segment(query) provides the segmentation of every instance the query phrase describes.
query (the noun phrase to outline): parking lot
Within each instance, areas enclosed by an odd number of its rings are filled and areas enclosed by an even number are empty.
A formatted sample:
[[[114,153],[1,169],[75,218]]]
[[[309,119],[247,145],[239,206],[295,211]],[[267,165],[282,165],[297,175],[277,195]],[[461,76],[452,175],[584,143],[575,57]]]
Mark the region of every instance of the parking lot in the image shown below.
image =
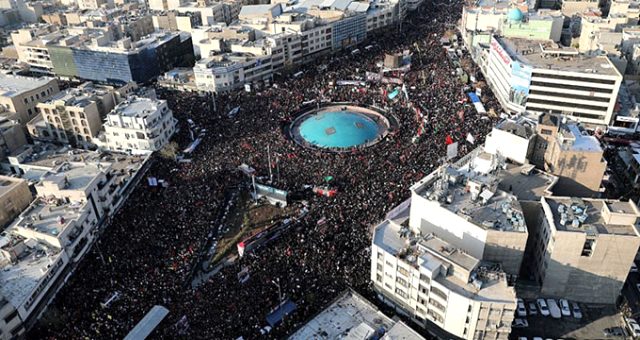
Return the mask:
[[[538,308],[537,315],[529,315],[529,302],[535,302],[535,299],[525,299],[525,305],[527,308],[527,314],[526,319],[529,326],[522,328],[513,328],[511,338],[516,340],[520,337],[525,337],[530,340],[537,336],[546,339],[630,339],[632,337],[624,336],[615,336],[611,335],[607,336],[603,333],[605,329],[619,327],[625,329],[623,318],[614,305],[578,304],[582,314],[582,318],[578,319],[572,316],[562,316],[561,319],[555,319],[550,316],[542,316]]]

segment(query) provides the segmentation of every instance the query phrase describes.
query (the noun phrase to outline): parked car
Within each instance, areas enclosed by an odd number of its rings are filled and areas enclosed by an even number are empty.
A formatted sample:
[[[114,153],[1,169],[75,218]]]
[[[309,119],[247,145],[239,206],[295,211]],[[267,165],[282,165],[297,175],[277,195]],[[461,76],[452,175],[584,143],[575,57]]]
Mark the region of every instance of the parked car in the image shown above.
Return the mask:
[[[534,302],[529,302],[528,307],[529,305],[529,315],[537,315],[538,313],[536,305]]]
[[[560,319],[562,315],[560,308],[557,303],[554,299],[546,299],[547,303],[551,317],[555,319]]]
[[[582,317],[582,314],[580,308],[577,303],[573,302],[572,305],[572,310],[574,318],[579,319],[583,318]]]
[[[570,308],[569,303],[566,299],[560,299],[559,302],[560,307],[562,316],[571,316],[571,312]]]
[[[636,262],[632,263],[630,270],[631,273],[638,273],[638,268],[636,264],[634,263]]]
[[[637,321],[631,318],[625,318],[628,328],[633,337],[637,338],[640,337],[640,326]]]
[[[517,316],[522,317],[526,317],[527,315],[527,313],[524,302],[523,300],[518,298],[517,301]]]
[[[622,337],[626,336],[626,333],[623,328],[619,327],[613,327],[609,328],[605,328],[603,331],[603,333],[605,337]]]
[[[546,301],[543,299],[537,299],[537,304],[538,308],[540,311],[541,315],[545,316],[549,316],[550,314]]]
[[[640,293],[640,283],[637,283],[636,286],[637,289]]]
[[[518,337],[518,340],[528,340],[528,338],[526,337]]]
[[[528,322],[526,319],[522,318],[515,318],[512,323],[512,328],[524,328],[528,327]]]

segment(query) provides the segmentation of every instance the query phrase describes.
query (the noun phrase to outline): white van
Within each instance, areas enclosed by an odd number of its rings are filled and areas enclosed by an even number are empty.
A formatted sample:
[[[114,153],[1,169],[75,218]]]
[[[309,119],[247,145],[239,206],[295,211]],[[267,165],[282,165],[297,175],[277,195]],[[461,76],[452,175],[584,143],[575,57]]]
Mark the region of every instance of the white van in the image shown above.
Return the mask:
[[[547,303],[550,313],[551,317],[555,319],[560,319],[562,314],[561,315],[561,311],[557,303],[554,299],[547,299]]]

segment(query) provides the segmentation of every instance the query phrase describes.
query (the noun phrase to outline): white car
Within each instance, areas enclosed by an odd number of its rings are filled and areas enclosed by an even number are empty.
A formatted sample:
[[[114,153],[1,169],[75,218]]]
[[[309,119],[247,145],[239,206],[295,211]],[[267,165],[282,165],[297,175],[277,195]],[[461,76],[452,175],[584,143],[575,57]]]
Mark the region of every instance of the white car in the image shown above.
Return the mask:
[[[537,315],[538,313],[537,308],[535,302],[530,302],[528,303],[529,311],[528,309],[529,315]]]
[[[546,300],[551,317],[555,319],[560,319],[562,315],[560,308],[557,303],[556,300],[552,299],[548,299]]]
[[[561,314],[564,316],[571,316],[571,312],[570,308],[569,303],[566,299],[561,299],[560,298],[559,303],[561,310]]]
[[[634,263],[636,262],[632,263],[630,270],[631,273],[638,273],[638,268],[636,264]]]
[[[636,338],[640,337],[640,326],[637,321],[631,318],[625,318],[626,321],[629,329],[634,338]]]
[[[527,313],[524,302],[522,299],[517,299],[517,315],[520,317],[526,317],[527,315]]]
[[[582,317],[582,314],[580,308],[577,303],[573,302],[572,305],[572,310],[574,318],[579,319],[583,318]]]
[[[546,302],[544,299],[538,299],[536,300],[538,307],[539,311],[540,309],[540,314],[544,316],[549,316],[550,314],[550,312]]]

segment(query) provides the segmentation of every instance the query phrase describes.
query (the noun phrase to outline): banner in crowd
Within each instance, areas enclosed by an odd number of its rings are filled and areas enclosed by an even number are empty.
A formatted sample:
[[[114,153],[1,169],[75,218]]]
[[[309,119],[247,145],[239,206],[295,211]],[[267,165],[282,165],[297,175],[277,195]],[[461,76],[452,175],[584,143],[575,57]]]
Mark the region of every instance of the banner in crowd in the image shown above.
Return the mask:
[[[455,158],[458,154],[458,142],[455,142],[448,145],[447,146],[447,160],[449,160]]]
[[[337,86],[364,86],[367,84],[363,81],[353,80],[340,80],[336,81],[336,83]]]
[[[388,99],[392,100],[396,97],[397,97],[400,92],[400,91],[397,87],[395,90],[388,94]]]
[[[229,111],[228,115],[229,117],[233,117],[239,112],[240,106],[238,106],[233,109]]]
[[[484,106],[480,100],[477,94],[473,92],[468,92],[468,95],[477,111],[478,112],[482,114],[486,114],[486,110],[485,110]]]

